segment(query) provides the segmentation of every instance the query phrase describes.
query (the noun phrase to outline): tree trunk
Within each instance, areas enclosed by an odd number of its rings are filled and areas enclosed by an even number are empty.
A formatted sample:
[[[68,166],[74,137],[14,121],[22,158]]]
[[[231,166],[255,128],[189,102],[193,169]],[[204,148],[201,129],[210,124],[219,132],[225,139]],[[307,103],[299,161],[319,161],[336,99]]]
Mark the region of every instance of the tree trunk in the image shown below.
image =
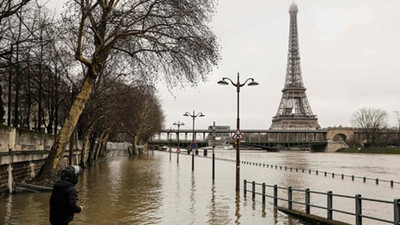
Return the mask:
[[[98,143],[94,157],[94,160],[97,160],[100,154],[100,150],[101,150],[103,144],[103,140],[106,134],[107,130],[103,130],[105,131],[102,131],[99,138]]]
[[[86,156],[89,144],[90,144],[89,140],[91,132],[92,132],[91,128],[90,128],[86,130],[84,137],[82,149],[80,165],[82,168],[86,168],[87,166],[87,158]]]
[[[87,162],[88,166],[94,165],[93,164],[93,159],[95,144],[95,140],[94,135],[91,134],[91,137],[89,139],[90,145],[88,157],[88,161]]]
[[[106,132],[105,137],[103,139],[102,144],[100,150],[99,156],[101,156],[101,157],[105,155],[106,151],[105,153],[106,149],[107,143],[109,136],[110,133],[108,132]]]
[[[133,144],[134,153],[138,152],[138,156],[139,155],[141,154],[140,149],[137,149],[136,147],[138,143],[138,135],[135,135],[134,138],[134,146]]]
[[[74,141],[74,132],[73,132],[70,137],[69,144],[69,150],[68,165],[72,165],[73,163],[72,161],[73,157]]]
[[[93,88],[94,83],[96,79],[96,76],[92,75],[88,72],[83,82],[81,90],[76,97],[68,115],[60,131],[55,140],[48,157],[45,162],[42,166],[39,172],[33,180],[34,182],[41,183],[49,183],[52,179],[56,172],[58,164],[62,158],[65,148],[83,110]]]

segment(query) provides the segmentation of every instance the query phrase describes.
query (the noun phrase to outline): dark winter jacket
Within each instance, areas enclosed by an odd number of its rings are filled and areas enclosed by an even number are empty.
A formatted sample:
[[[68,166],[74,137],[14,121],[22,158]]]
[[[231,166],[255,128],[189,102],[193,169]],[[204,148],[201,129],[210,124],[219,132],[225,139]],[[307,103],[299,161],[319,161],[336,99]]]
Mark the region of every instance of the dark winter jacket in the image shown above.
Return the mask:
[[[81,212],[81,207],[76,205],[77,199],[77,192],[74,187],[77,182],[77,177],[73,175],[73,170],[72,174],[68,174],[69,172],[68,170],[66,175],[64,174],[64,170],[61,179],[54,184],[52,194],[50,200],[50,221],[52,224],[59,223],[68,223],[73,220],[74,214]]]

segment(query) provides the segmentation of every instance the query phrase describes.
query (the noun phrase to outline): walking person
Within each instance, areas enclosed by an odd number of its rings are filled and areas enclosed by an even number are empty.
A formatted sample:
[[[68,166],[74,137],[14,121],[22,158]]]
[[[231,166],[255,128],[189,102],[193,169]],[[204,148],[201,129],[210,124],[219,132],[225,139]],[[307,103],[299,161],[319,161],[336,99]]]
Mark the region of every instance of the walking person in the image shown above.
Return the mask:
[[[75,213],[80,213],[83,209],[83,207],[76,204],[78,199],[76,194],[78,193],[74,187],[78,181],[78,177],[82,170],[80,166],[69,166],[63,170],[61,174],[61,179],[56,182],[53,187],[52,194],[50,198],[50,223],[53,225],[68,225],[73,219]]]

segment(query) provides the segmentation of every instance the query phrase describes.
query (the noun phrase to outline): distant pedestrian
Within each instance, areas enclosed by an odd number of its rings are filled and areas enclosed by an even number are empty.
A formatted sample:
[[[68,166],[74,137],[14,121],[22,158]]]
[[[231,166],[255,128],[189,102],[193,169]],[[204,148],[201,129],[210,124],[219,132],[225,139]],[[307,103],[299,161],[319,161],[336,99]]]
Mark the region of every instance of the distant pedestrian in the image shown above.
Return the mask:
[[[83,209],[83,207],[76,204],[78,199],[77,196],[77,192],[74,186],[78,181],[78,177],[81,172],[81,167],[77,166],[69,166],[63,170],[61,175],[61,179],[54,184],[52,194],[50,198],[50,223],[53,225],[68,225],[73,219],[75,213],[80,213]]]

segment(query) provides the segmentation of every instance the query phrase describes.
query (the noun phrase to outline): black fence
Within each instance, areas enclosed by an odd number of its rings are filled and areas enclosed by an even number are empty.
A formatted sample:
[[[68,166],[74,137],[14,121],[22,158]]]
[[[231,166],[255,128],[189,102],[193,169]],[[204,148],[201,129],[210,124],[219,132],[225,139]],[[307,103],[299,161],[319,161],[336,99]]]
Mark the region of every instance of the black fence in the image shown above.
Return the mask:
[[[400,225],[400,199],[397,198],[392,201],[388,201],[376,199],[365,198],[358,194],[354,196],[335,194],[330,191],[326,192],[312,191],[309,189],[297,189],[290,187],[281,187],[277,185],[268,185],[264,183],[249,182],[244,179],[244,195],[246,196],[247,192],[252,193],[252,199],[257,195],[261,195],[263,204],[265,204],[266,198],[271,198],[275,207],[278,207],[278,201],[282,201],[287,202],[287,209],[292,210],[293,208],[293,204],[296,204],[304,206],[304,213],[310,214],[312,208],[316,208],[326,210],[327,216],[325,217],[329,220],[333,220],[333,212],[337,213],[349,215],[354,217],[356,225],[362,225],[363,218],[390,224]],[[393,208],[393,220],[389,220],[368,215],[363,214],[363,203],[367,202],[382,203],[386,205],[385,206]],[[352,199],[355,204],[355,208],[354,212],[345,211],[340,209],[334,208],[333,203],[334,199],[341,198]],[[326,206],[317,205],[312,203],[310,198],[311,194],[321,195],[326,197]],[[293,192],[297,192],[304,195],[304,202],[293,200]],[[283,190],[287,191],[287,196],[285,197],[279,195],[279,190]],[[272,195],[267,194],[267,188],[272,189]],[[247,184],[251,184],[251,190],[247,189]],[[258,187],[258,191],[257,193],[256,187]],[[261,193],[259,191],[261,186]]]

